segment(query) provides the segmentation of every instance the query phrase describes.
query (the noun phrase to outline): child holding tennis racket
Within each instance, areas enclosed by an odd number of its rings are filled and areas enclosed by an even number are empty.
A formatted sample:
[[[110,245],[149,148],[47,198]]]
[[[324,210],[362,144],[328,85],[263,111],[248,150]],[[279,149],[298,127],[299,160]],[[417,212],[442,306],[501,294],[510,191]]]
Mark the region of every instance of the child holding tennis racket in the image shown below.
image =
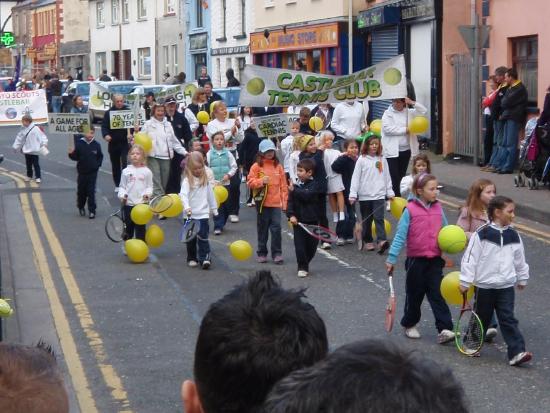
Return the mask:
[[[257,262],[266,264],[268,252],[267,243],[270,232],[271,234],[271,252],[274,264],[283,264],[281,232],[281,211],[286,211],[288,192],[286,177],[282,166],[279,162],[276,156],[274,143],[269,139],[264,139],[260,144],[256,163],[251,167],[247,179],[247,183],[250,189],[255,191],[263,190],[263,198],[260,203],[256,200],[258,245],[257,254]]]
[[[405,262],[406,276],[406,303],[401,324],[405,330],[405,334],[408,338],[417,339],[422,337],[416,326],[421,318],[421,305],[426,294],[435,318],[438,332],[438,343],[442,344],[454,340],[453,324],[449,308],[441,295],[440,288],[444,263],[437,239],[439,232],[448,222],[440,203],[437,199],[437,180],[435,176],[428,174],[422,174],[415,177],[412,187],[414,197],[410,199],[399,221],[397,230],[386,263],[387,274],[392,274],[399,254],[406,242],[407,246],[407,257]]]
[[[146,226],[135,224],[131,218],[131,212],[134,206],[141,203],[147,202],[152,195],[153,191],[153,176],[151,171],[146,165],[146,154],[144,150],[140,145],[134,144],[129,151],[128,158],[129,165],[122,171],[121,179],[119,187],[118,196],[123,204],[124,215],[124,219],[126,226],[126,239],[137,238],[145,241]]]
[[[184,170],[182,183],[180,197],[185,208],[184,215],[185,216],[198,221],[199,229],[196,235],[193,239],[187,241],[187,263],[189,267],[197,267],[199,264],[203,269],[207,269],[211,266],[210,247],[208,239],[209,229],[209,216],[211,211],[215,217],[218,213],[218,209],[212,187],[209,182],[203,155],[198,151],[190,153]]]
[[[287,213],[290,222],[293,226],[294,236],[294,243],[298,267],[298,277],[307,277],[309,274],[309,264],[315,255],[318,243],[318,240],[306,232],[298,223],[314,225],[318,225],[323,211],[319,204],[319,196],[326,193],[326,181],[312,179],[315,168],[315,162],[311,159],[302,159],[297,166],[297,175],[300,182],[295,185],[291,182],[289,186],[289,193]]]
[[[214,173],[215,180],[220,184],[226,187],[226,189],[231,190],[230,183],[232,178],[237,171],[237,164],[234,156],[225,146],[224,131],[217,131],[212,136],[212,146],[207,155],[207,163]],[[217,215],[214,219],[214,234],[219,236],[222,232],[229,216],[229,206],[228,201],[221,204]]]
[[[514,304],[515,298],[514,285],[520,291],[524,289],[529,278],[529,267],[526,262],[523,244],[519,233],[511,226],[515,213],[515,206],[512,199],[502,196],[494,196],[489,203],[487,212],[490,223],[480,227],[471,237],[467,248],[462,258],[460,280],[460,292],[466,292],[472,284],[476,286],[475,311],[480,318],[483,326],[489,326],[494,310],[496,312],[503,337],[506,343],[509,362],[510,366],[517,366],[532,359],[532,353],[526,351],[524,339],[518,327],[518,322],[514,315]]]
[[[393,199],[395,195],[393,191],[391,178],[387,161],[382,155],[382,150],[379,136],[372,135],[364,141],[361,148],[361,155],[357,161],[352,177],[349,197],[349,201],[352,205],[358,200],[363,221],[362,240],[367,251],[375,251],[371,227],[374,220],[376,230],[378,253],[382,254],[390,247],[386,235],[384,219],[384,208],[386,198]]]

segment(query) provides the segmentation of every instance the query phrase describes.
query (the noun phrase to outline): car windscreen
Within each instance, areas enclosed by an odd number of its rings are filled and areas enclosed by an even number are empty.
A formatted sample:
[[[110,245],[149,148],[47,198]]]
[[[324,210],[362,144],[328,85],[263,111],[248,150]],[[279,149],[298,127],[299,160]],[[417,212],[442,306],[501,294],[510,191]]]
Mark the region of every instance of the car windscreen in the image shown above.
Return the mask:
[[[129,94],[133,91],[136,86],[131,84],[129,85],[117,85],[109,86],[108,88],[110,93]]]

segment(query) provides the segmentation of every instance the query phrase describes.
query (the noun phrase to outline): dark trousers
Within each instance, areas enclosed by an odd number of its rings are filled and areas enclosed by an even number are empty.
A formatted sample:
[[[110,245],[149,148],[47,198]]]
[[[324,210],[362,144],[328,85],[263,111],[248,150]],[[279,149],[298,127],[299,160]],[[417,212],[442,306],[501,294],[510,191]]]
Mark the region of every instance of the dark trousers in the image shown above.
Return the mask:
[[[373,242],[372,229],[372,222],[374,220],[378,242],[386,240],[386,236],[384,220],[385,199],[378,200],[360,201],[360,211],[362,220],[364,220],[362,238],[364,242],[371,243]]]
[[[27,177],[32,178],[33,176],[33,167],[34,169],[34,174],[35,178],[41,178],[41,171],[39,163],[39,155],[25,154],[26,169],[27,173]]]
[[[298,225],[293,225],[294,235],[294,244],[298,267],[298,271],[302,270],[305,271],[309,271],[309,264],[315,255],[317,249],[318,241],[313,237],[306,232],[303,228]],[[315,221],[311,224],[317,224]]]
[[[503,338],[507,345],[508,358],[511,359],[519,353],[525,351],[525,344],[524,339],[518,327],[518,321],[514,316],[514,308],[515,294],[514,287],[499,289],[491,289],[477,288],[476,293],[475,310],[481,320],[484,327],[484,332],[490,326],[493,313],[495,310],[498,319],[499,325]]]
[[[129,148],[127,144],[125,145],[121,144],[113,145],[109,144],[108,149],[111,164],[114,183],[116,187],[119,187],[120,183],[122,169],[126,168],[127,162],[128,152]]]
[[[453,324],[450,311],[440,292],[440,288],[442,277],[442,272],[445,262],[441,257],[428,258],[424,257],[407,257],[405,267],[407,272],[406,285],[406,298],[404,311],[404,315],[401,321],[401,325],[406,328],[414,327],[421,319],[421,305],[426,294],[434,315],[436,327],[439,333],[444,329],[453,330]]]
[[[518,148],[517,150],[520,128],[520,124],[513,120],[506,120],[504,123],[502,141],[498,156],[495,162],[495,168],[499,170],[510,172],[514,170],[515,164],[516,163]]]
[[[258,241],[257,256],[268,256],[268,251],[267,244],[270,233],[271,235],[271,253],[273,258],[282,254],[281,223],[281,209],[274,207],[263,207],[260,214],[260,206],[257,206],[257,231]]]
[[[325,228],[329,228],[329,223],[327,217],[327,201],[326,196],[327,195],[323,194],[319,196],[319,204],[320,212],[319,221],[319,225],[325,227]]]
[[[356,221],[355,206],[348,203],[350,202],[346,200],[345,209],[345,221],[339,221],[336,226],[336,233],[338,237],[346,240],[353,239],[354,235],[354,228]]]
[[[504,125],[505,121],[497,120],[493,122],[493,147],[489,163],[491,166],[497,168],[499,162],[497,162],[501,155],[501,148],[503,139],[504,131]]]
[[[170,167],[170,171],[169,175],[168,182],[165,189],[165,193],[175,193],[179,194],[181,188],[182,172],[180,165],[184,158],[184,156],[174,152],[174,156],[171,160]]]
[[[484,162],[483,160],[484,165],[488,165],[490,161],[492,153],[493,148],[494,132],[494,123],[493,119],[491,115],[484,115],[485,128],[484,143]]]
[[[199,219],[199,230],[196,237],[186,243],[187,249],[187,262],[192,261],[198,261],[201,265],[204,260],[210,259],[210,248],[208,239],[209,233],[209,222],[208,217],[204,219]]]
[[[131,213],[133,206],[126,205],[123,207],[124,213],[124,221],[126,224],[126,239],[136,238],[145,241],[146,225],[139,225],[134,223],[131,218]]]
[[[228,188],[229,194],[227,201],[226,200],[227,205],[228,215],[238,215],[240,207],[240,195],[241,175],[238,169],[234,176],[230,180],[230,184]]]
[[[83,209],[87,201],[89,213],[95,213],[96,209],[96,202],[95,198],[97,175],[97,171],[92,173],[86,174],[78,174],[77,181],[77,205],[78,209]]]
[[[213,217],[214,227],[215,230],[218,229],[222,231],[227,221],[229,214],[229,208],[228,204],[230,195],[231,194],[229,186],[225,186],[226,189],[228,189],[229,195],[228,199],[218,207],[218,215]]]
[[[405,151],[399,151],[398,157],[392,158],[386,158],[387,162],[388,162],[389,170],[392,182],[392,187],[396,197],[401,197],[400,188],[400,183],[402,179],[406,174],[411,156],[411,150],[407,150]]]

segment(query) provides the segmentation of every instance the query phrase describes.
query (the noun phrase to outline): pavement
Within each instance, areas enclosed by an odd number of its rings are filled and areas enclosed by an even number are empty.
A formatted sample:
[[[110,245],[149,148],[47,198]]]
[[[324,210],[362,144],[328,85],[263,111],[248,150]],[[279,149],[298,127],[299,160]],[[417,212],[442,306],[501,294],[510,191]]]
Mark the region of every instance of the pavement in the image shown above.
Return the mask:
[[[441,193],[455,197],[462,200],[466,199],[471,183],[480,178],[489,179],[495,183],[498,195],[504,195],[514,200],[516,205],[516,215],[540,223],[550,223],[550,191],[547,186],[540,186],[537,190],[532,190],[527,187],[516,187],[514,183],[515,174],[508,174],[502,175],[481,171],[479,167],[473,165],[470,159],[457,157],[446,158],[442,156],[434,155],[431,151],[429,155],[432,165],[432,173],[439,179],[439,184],[443,186]]]

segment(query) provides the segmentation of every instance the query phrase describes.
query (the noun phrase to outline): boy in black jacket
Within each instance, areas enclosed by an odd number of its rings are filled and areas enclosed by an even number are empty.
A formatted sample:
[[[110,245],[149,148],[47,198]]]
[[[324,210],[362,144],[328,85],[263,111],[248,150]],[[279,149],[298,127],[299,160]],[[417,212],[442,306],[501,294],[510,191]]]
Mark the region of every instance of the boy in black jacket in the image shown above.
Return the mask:
[[[94,133],[88,133],[77,142],[75,148],[68,154],[69,158],[77,162],[77,170],[78,174],[77,181],[77,206],[79,210],[80,216],[85,216],[85,210],[86,200],[88,203],[89,219],[95,219],[96,205],[95,197],[97,174],[98,170],[102,164],[103,156],[100,144],[94,140]]]
[[[297,185],[290,184],[287,208],[287,214],[289,221],[293,224],[294,234],[294,243],[298,266],[298,277],[305,277],[309,275],[309,264],[313,258],[316,252],[318,241],[304,231],[301,227],[296,224],[300,223],[318,225],[324,210],[319,203],[319,196],[326,193],[326,180],[313,180],[313,173],[316,167],[315,162],[311,159],[302,159],[297,166],[297,176],[300,181]]]

